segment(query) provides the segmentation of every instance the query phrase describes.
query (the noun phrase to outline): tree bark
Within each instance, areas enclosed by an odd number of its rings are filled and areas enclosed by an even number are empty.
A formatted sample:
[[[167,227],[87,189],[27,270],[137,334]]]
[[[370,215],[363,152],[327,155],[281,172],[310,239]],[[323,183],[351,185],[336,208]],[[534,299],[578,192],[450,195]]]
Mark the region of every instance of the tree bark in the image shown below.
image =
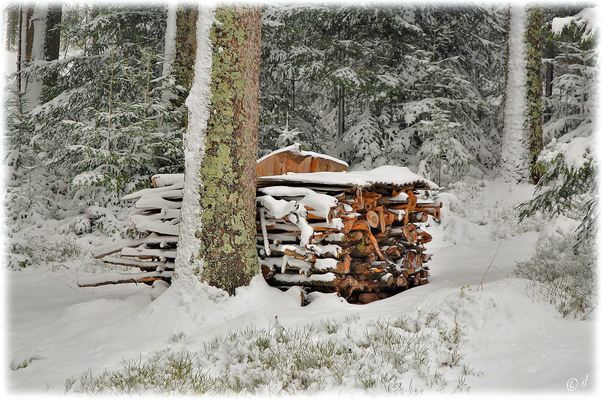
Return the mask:
[[[543,45],[543,10],[541,6],[534,6],[529,10],[526,34],[527,54],[527,117],[528,128],[527,133],[528,137],[530,178],[531,183],[536,184],[541,177],[541,173],[536,166],[537,160],[543,148],[542,117],[542,67]]]
[[[261,39],[261,11],[259,7],[233,5],[216,8],[215,18],[217,22],[213,27],[211,36],[213,44],[213,69],[211,79],[211,108],[205,141],[206,149],[200,170],[203,186],[200,192],[202,215],[201,246],[200,252],[205,262],[201,279],[232,294],[237,287],[247,285],[258,270],[257,264],[255,213],[257,142],[259,116],[258,100],[259,92],[259,70]]]
[[[62,3],[49,3],[46,18],[46,28],[44,46],[44,60],[47,61],[58,60],[60,51],[61,26],[62,14]],[[57,72],[52,72],[43,77],[43,87],[41,97],[41,102],[43,103],[50,100],[54,97],[53,89],[55,88],[58,76]]]
[[[189,90],[191,89],[194,73],[194,66],[196,54],[196,23],[198,19],[198,5],[187,4],[178,7],[176,14],[176,49],[175,57],[173,61],[173,67],[176,83]],[[178,106],[184,103],[186,95],[180,95],[178,102]]]
[[[62,3],[49,3],[46,21],[46,26],[44,50],[45,61],[56,60],[59,58],[60,46],[60,38],[62,14]]]

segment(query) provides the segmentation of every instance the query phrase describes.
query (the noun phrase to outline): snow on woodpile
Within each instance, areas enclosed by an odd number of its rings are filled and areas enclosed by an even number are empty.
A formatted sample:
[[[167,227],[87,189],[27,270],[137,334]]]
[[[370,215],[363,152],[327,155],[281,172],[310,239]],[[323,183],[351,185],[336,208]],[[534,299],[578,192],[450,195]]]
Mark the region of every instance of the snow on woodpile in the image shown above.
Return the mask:
[[[366,188],[376,186],[394,188],[409,188],[438,190],[440,188],[435,183],[414,173],[406,167],[388,166],[384,166],[368,171],[334,172],[297,173],[291,172],[276,176],[269,176],[258,178],[258,186],[283,184],[324,185],[333,185]]]
[[[302,150],[300,144],[297,143],[275,151],[261,158],[257,162],[257,177],[279,175],[287,172],[308,173],[323,171],[347,171],[348,165],[346,162],[330,156],[313,152]]]
[[[422,229],[428,218],[440,219],[441,204],[433,201],[433,193],[439,189],[437,185],[403,167],[385,166],[369,171],[346,172],[346,163],[331,157],[303,151],[296,144],[259,159],[257,166],[269,166],[280,175],[260,176],[257,183],[257,246],[259,263],[263,276],[270,285],[283,289],[298,286],[306,291],[335,292],[352,303],[367,303],[428,282],[427,254],[424,246],[432,237]],[[152,177],[154,188],[140,190],[122,198],[135,204],[130,218],[143,237],[110,243],[93,250],[93,255],[108,263],[133,267],[136,272],[87,277],[78,283],[82,286],[134,282],[152,283],[157,280],[170,282],[173,274],[179,231],[184,179],[184,174],[163,174]]]

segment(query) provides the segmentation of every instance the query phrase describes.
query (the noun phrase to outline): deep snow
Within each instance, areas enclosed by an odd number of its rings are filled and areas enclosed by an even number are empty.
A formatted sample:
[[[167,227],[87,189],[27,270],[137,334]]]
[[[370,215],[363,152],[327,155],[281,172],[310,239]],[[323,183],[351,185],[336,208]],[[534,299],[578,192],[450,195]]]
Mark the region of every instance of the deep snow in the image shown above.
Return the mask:
[[[553,306],[535,298],[529,281],[513,277],[514,262],[530,257],[542,233],[554,230],[560,234],[571,226],[567,223],[552,221],[537,229],[494,241],[499,225],[470,222],[505,207],[513,207],[530,195],[533,187],[483,181],[480,193],[485,197],[474,201],[471,218],[461,218],[444,206],[443,222],[447,216],[455,223],[431,223],[427,229],[435,239],[426,248],[434,256],[430,263],[431,279],[429,284],[408,290],[393,297],[366,305],[350,305],[332,295],[319,295],[309,306],[301,307],[297,290],[282,292],[269,286],[258,276],[249,287],[241,288],[234,297],[226,298],[222,292],[184,279],[153,301],[154,293],[149,286],[134,284],[88,288],[78,288],[75,282],[90,261],[76,260],[59,266],[31,268],[18,272],[2,270],[6,289],[7,347],[5,370],[8,394],[35,395],[64,393],[66,379],[80,376],[88,368],[94,374],[119,369],[123,360],[146,359],[156,351],[167,348],[197,351],[213,337],[250,326],[270,331],[276,314],[282,327],[292,329],[325,320],[339,321],[356,313],[363,322],[436,310],[450,324],[457,324],[462,333],[464,360],[483,376],[468,376],[466,382],[473,395],[492,394],[567,395],[577,393],[593,395],[599,385],[597,379],[596,312],[586,321],[562,318]],[[334,387],[326,391],[331,395],[366,397],[372,394],[362,389]],[[451,201],[454,197],[447,193],[441,199]],[[454,390],[451,384],[442,394],[449,394]],[[173,341],[174,336],[180,336],[185,340]]]

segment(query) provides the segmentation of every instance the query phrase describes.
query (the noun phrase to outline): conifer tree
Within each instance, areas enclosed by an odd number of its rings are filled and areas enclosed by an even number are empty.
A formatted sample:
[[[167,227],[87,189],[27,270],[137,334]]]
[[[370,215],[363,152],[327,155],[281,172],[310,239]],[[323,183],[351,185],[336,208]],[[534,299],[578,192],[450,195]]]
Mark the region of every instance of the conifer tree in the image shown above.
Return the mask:
[[[536,166],[537,161],[543,148],[543,138],[542,125],[543,121],[542,112],[542,89],[543,85],[542,78],[543,34],[544,25],[543,14],[543,10],[541,6],[532,6],[528,12],[528,20],[526,33],[527,55],[527,107],[528,128],[527,133],[528,139],[530,182],[536,184],[539,180],[541,176],[541,172]]]
[[[261,37],[261,9],[256,6],[224,6],[216,9],[216,23],[212,32],[213,56],[211,112],[205,141],[206,148],[200,171],[203,184],[200,195],[202,209],[201,254],[205,261],[202,279],[233,294],[236,288],[248,284],[257,271],[257,259],[255,244],[255,206],[258,115],[259,74]]]
[[[257,139],[259,116],[259,74],[261,38],[261,8],[254,6],[227,5],[215,8],[215,20],[210,31],[212,56],[210,81],[205,83],[206,77],[195,75],[189,107],[193,107],[187,133],[187,146],[199,146],[195,153],[202,152],[201,159],[198,166],[187,163],[183,207],[183,224],[181,230],[176,271],[177,277],[196,275],[202,280],[231,294],[239,287],[248,284],[257,271],[255,210]],[[205,9],[199,11],[198,39],[203,41],[208,17]],[[206,75],[208,67],[199,65],[208,50],[203,43],[203,48],[197,51],[195,71],[200,67]],[[198,84],[210,85],[210,101],[200,101],[203,90]],[[199,242],[199,247],[192,243],[192,234]],[[198,212],[190,202],[199,202]],[[188,251],[189,247],[198,248],[198,252]],[[191,154],[189,159],[194,159],[199,154]],[[197,188],[194,182],[198,175],[199,179]]]

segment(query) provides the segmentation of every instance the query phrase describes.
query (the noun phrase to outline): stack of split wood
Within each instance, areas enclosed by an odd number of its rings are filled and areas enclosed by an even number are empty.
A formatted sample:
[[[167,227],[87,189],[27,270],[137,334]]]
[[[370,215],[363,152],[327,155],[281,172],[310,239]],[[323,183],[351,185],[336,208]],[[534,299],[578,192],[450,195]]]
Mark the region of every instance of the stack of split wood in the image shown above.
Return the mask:
[[[113,272],[78,278],[78,286],[97,286],[122,283],[145,283],[150,284],[158,280],[170,283],[174,268],[179,231],[180,212],[183,194],[183,174],[165,174],[152,177],[153,188],[144,189],[125,196],[123,200],[136,201],[134,210],[130,217],[135,229],[141,233],[141,237],[137,239],[125,239],[109,243],[93,249],[91,254],[96,258],[102,259],[105,263],[127,267],[137,268],[140,272]]]
[[[283,289],[293,286],[302,286],[308,291],[337,292],[349,302],[366,303],[387,297],[412,287],[428,283],[428,268],[425,263],[431,257],[423,251],[432,237],[422,228],[429,216],[439,220],[442,204],[427,200],[437,188],[435,184],[414,174],[406,168],[382,167],[368,172],[323,172],[290,174],[258,178],[257,240],[259,260],[263,275],[269,284]]]
[[[271,154],[257,161],[257,243],[259,263],[263,276],[270,285],[283,289],[301,285],[306,291],[337,292],[351,303],[367,303],[428,282],[427,254],[424,246],[432,237],[422,229],[430,216],[439,220],[441,204],[430,201],[438,186],[404,168],[388,166],[361,172],[347,172],[347,166],[343,161],[315,153],[302,151],[297,144]],[[130,217],[137,230],[146,233],[141,239],[126,239],[96,248],[92,254],[108,263],[140,268],[140,273],[115,273],[79,280],[79,286],[96,286],[110,283],[171,281],[178,236],[180,206],[182,200],[183,174],[154,176],[154,188],[142,190],[127,196],[123,200],[136,200],[134,213]]]

